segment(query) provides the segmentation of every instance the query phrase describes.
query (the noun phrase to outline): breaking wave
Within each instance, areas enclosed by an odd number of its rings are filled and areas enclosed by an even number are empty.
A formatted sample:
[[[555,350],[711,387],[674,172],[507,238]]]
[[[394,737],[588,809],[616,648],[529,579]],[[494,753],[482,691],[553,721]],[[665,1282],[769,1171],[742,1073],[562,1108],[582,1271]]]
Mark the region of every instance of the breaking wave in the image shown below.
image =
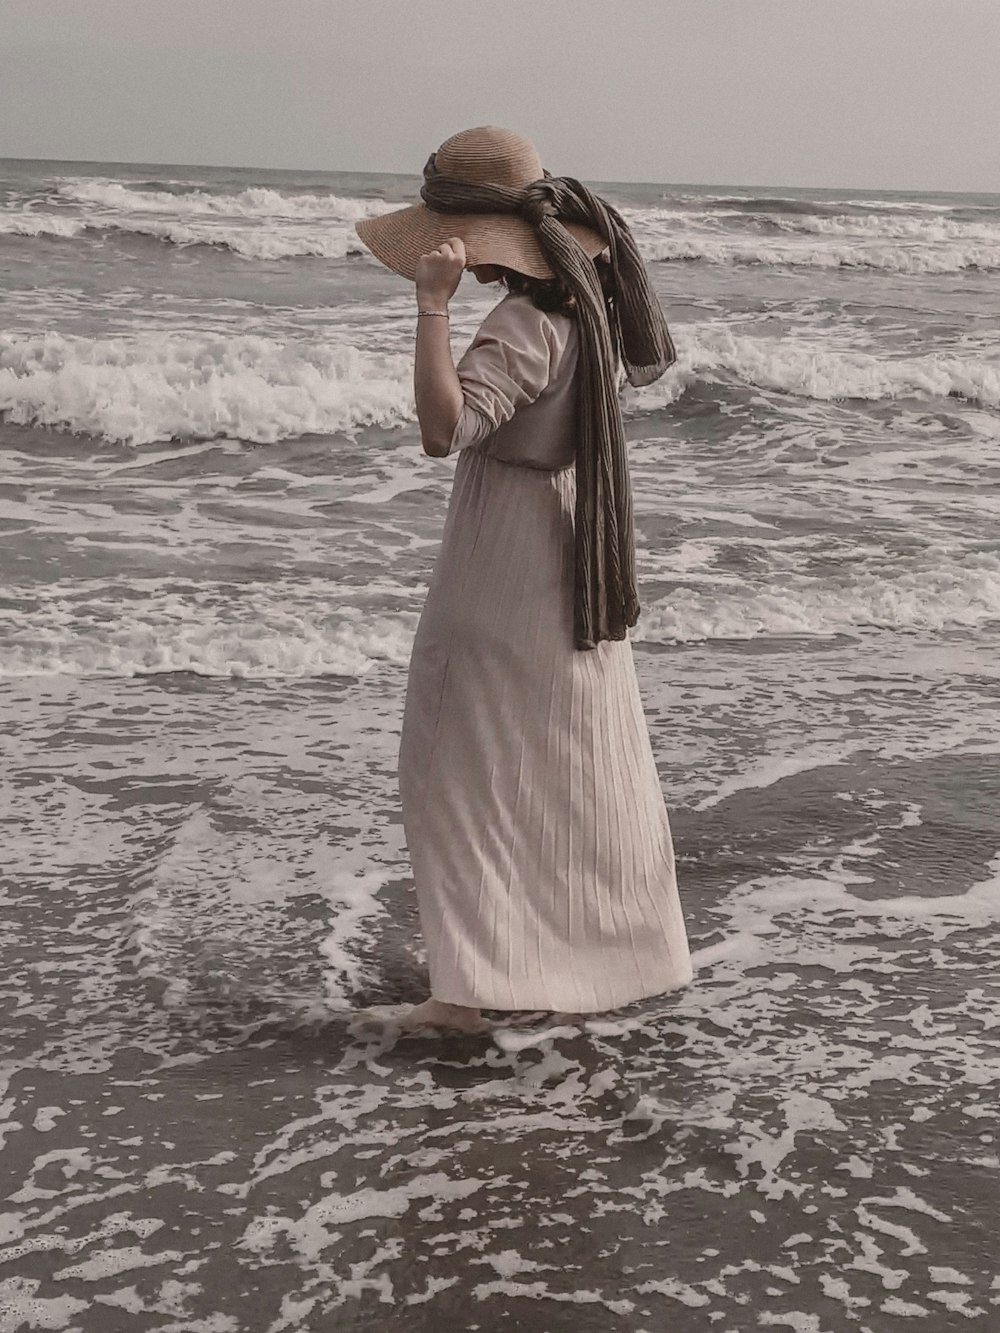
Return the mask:
[[[957,559],[942,558],[937,566],[891,573],[864,572],[840,586],[807,576],[783,574],[780,585],[770,589],[754,587],[708,589],[683,587],[645,608],[632,637],[648,643],[688,643],[711,640],[850,635],[867,628],[911,632],[975,626],[1000,619],[1000,558],[987,554]]]
[[[958,208],[943,204],[892,201],[838,200],[674,194],[648,207],[622,206],[648,262],[704,262],[713,264],[864,268],[902,274],[1000,270],[1000,209],[986,205]],[[107,178],[73,177],[55,181],[26,208],[0,211],[0,235],[70,239],[139,235],[180,247],[210,245],[252,260],[311,258],[336,259],[367,253],[353,232],[354,221],[399,207],[399,201],[255,185],[229,193],[206,189],[195,183],[150,182],[148,188]]]
[[[331,219],[350,222],[383,212],[395,206],[378,199],[346,197],[331,193],[283,193],[267,187],[251,187],[234,194],[218,194],[199,189],[190,189],[182,193],[135,189],[109,179],[76,179],[62,182],[57,188],[58,198],[121,212],[173,213],[179,216],[217,216],[254,218]]]
[[[304,434],[335,434],[373,425],[395,427],[413,419],[411,359],[401,354],[380,354],[319,338],[286,341],[267,337],[157,333],[100,340],[51,334],[0,336],[0,412],[13,424],[44,426],[137,446],[166,441],[228,437],[264,444]],[[687,328],[679,339],[680,360],[662,380],[625,400],[629,410],[653,411],[677,400],[692,384],[733,381],[811,399],[895,400],[957,397],[986,406],[1000,406],[1000,364],[972,357],[933,355],[893,359],[860,352],[841,351],[799,339],[751,337],[708,323]]]
[[[757,238],[746,240],[722,234],[681,233],[674,236],[640,239],[640,246],[648,262],[700,261],[725,265],[801,266],[819,268],[864,268],[904,274],[933,274],[973,270],[1000,271],[1000,238],[990,241],[959,237],[934,243],[895,244],[882,238],[820,241],[790,238],[784,242]]]
[[[314,222],[297,222],[284,225],[258,223],[241,225],[214,219],[165,220],[144,216],[134,219],[90,215],[83,217],[26,211],[0,215],[0,235],[65,239],[85,237],[143,237],[179,247],[207,246],[230,251],[246,259],[267,260],[308,257],[334,259],[364,252],[364,247],[351,228],[334,220],[324,227]]]
[[[332,434],[370,425],[396,426],[412,416],[411,366],[406,357],[366,353],[350,345],[318,340],[289,343],[261,336],[215,337],[160,333],[128,338],[88,339],[49,334],[21,337],[0,335],[0,411],[12,423],[51,427],[137,446],[177,439],[237,438],[262,444],[304,434]]]
[[[131,676],[185,671],[207,676],[266,678],[364,675],[379,663],[406,666],[419,611],[402,609],[383,615],[343,604],[334,583],[304,581],[295,585],[246,583],[233,590],[228,602],[212,584],[165,593],[153,584],[130,583],[127,599],[119,585],[52,587],[40,599],[36,590],[27,590],[22,610],[8,610],[8,627],[0,653],[0,677],[46,674]],[[839,587],[809,577],[782,575],[781,587],[682,587],[645,607],[630,637],[638,644],[689,644],[707,641],[855,636],[873,629],[897,633],[935,632],[1000,622],[1000,558],[989,553],[942,558],[926,567],[886,572],[861,572]]]

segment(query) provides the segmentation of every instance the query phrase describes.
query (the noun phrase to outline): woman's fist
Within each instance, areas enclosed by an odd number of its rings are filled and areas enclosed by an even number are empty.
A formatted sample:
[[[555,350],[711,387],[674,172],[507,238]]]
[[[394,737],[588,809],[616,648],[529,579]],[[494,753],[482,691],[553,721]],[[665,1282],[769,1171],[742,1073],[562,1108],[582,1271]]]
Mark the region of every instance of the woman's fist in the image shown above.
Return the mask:
[[[445,241],[434,250],[421,256],[416,265],[415,280],[418,298],[429,303],[436,302],[444,306],[454,294],[459,284],[466,262],[466,251],[464,242],[460,237],[454,236]]]

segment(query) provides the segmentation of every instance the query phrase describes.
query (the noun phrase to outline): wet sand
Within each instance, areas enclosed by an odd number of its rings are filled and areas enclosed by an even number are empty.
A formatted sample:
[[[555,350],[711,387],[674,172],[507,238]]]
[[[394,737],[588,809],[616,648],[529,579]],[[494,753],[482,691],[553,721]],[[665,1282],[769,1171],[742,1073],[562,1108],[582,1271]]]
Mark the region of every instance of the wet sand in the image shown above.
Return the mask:
[[[398,671],[357,682],[238,683],[179,676],[116,682],[54,679],[4,682],[7,831],[15,865],[4,877],[0,1329],[251,1331],[351,1329],[700,1330],[989,1329],[1000,1320],[1000,1286],[992,1238],[996,1213],[1000,870],[996,857],[997,764],[990,720],[946,754],[909,755],[898,718],[842,759],[808,748],[767,771],[748,730],[728,725],[724,745],[746,747],[742,774],[687,792],[672,813],[697,974],[687,991],[602,1018],[498,1028],[491,1037],[418,1037],[356,1020],[364,1005],[403,1005],[424,993],[415,912],[396,809],[387,800],[401,705]],[[638,666],[666,791],[688,761],[665,745],[669,719],[643,653]],[[704,681],[703,663],[678,656],[671,670]],[[759,653],[755,673],[784,669]]]

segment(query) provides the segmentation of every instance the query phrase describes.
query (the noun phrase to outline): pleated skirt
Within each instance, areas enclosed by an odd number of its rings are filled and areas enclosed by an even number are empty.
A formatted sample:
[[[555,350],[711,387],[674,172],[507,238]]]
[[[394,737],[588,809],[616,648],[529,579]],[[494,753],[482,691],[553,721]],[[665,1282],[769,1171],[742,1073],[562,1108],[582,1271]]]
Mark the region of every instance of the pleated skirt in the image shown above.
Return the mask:
[[[600,1012],[684,986],[692,979],[690,954],[678,892],[670,827],[641,702],[630,640],[603,642],[593,651],[575,651],[572,634],[575,474],[572,466],[556,471],[506,463],[470,447],[459,454],[444,529],[410,657],[398,765],[401,809],[426,950],[431,994],[441,1001],[500,1010]]]

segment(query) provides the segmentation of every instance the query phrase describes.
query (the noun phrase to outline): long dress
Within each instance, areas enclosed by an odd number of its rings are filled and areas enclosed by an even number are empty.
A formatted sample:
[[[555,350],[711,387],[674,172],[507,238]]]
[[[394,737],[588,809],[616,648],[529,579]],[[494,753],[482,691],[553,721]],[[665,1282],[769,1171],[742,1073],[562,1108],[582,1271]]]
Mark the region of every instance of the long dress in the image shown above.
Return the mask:
[[[523,294],[507,294],[488,315],[457,366],[465,403],[449,448],[458,454],[443,534],[411,652],[398,761],[401,806],[433,996],[444,1002],[501,1010],[600,1012],[689,984],[693,974],[677,886],[670,828],[639,693],[630,638],[579,651],[573,645],[574,530],[577,325],[570,316],[539,311]]]

